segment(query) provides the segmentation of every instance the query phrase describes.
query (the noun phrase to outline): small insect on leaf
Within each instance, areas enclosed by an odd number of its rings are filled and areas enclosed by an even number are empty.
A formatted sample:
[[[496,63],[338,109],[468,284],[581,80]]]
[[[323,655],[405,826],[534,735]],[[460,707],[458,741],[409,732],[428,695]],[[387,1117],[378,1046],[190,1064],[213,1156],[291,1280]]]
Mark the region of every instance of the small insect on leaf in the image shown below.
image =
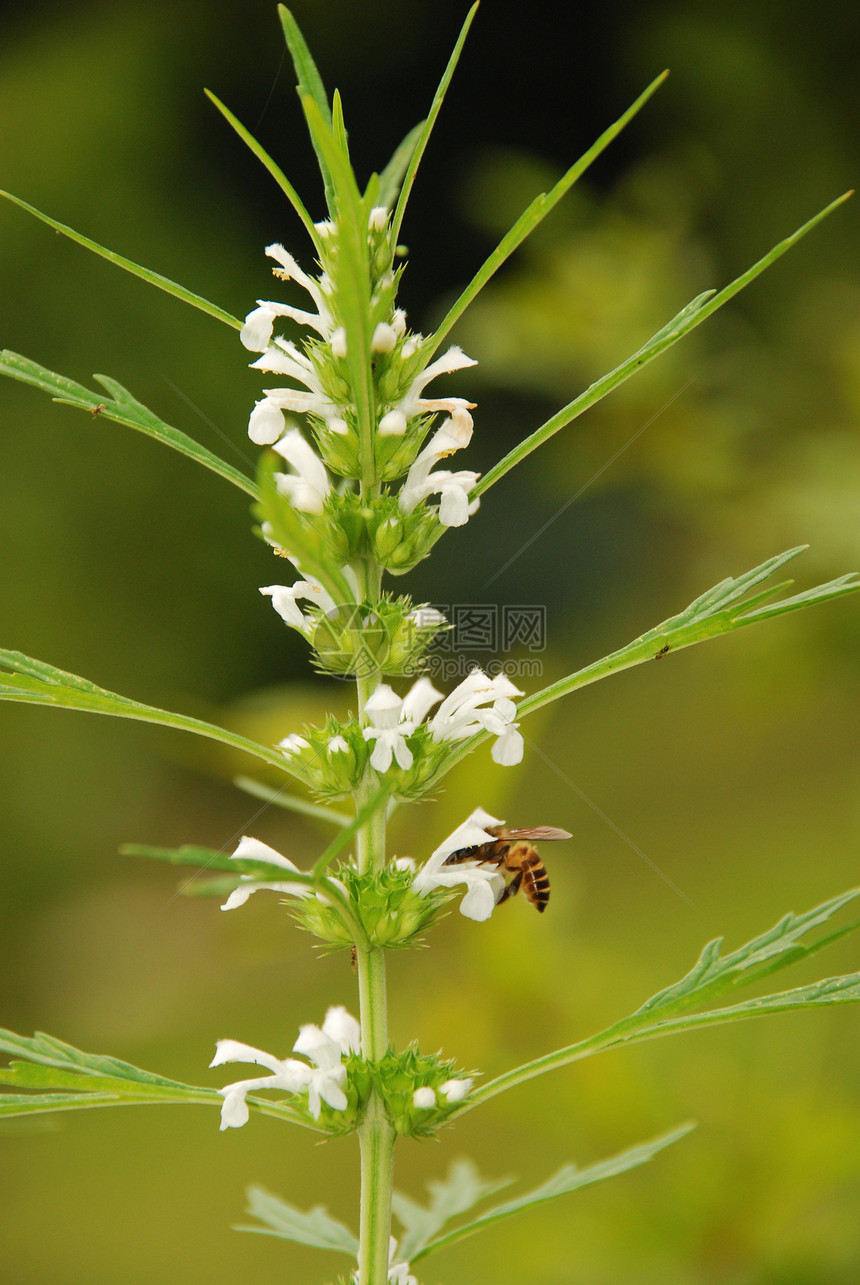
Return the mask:
[[[107,408],[105,403],[100,403],[92,408],[92,414],[94,418]]]

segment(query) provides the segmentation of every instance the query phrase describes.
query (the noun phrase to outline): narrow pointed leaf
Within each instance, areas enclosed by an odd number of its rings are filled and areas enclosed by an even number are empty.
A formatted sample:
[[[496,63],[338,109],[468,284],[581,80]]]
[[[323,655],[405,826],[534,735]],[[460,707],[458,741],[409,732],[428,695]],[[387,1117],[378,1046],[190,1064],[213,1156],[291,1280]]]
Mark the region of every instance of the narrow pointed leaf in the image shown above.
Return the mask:
[[[284,809],[324,821],[339,827],[351,824],[353,818],[349,815],[330,808],[318,805],[298,796],[290,794],[284,790],[275,788],[248,776],[238,776],[233,779],[233,784],[247,794]]]
[[[470,304],[499,268],[531,233],[579,178],[639,111],[668,76],[668,72],[663,72],[645,90],[616,122],[604,131],[591,147],[563,176],[548,193],[542,193],[534,199],[506,234],[456,301],[422,349],[423,364],[427,364]]]
[[[112,263],[135,275],[171,295],[236,329],[241,329],[242,322],[223,309],[159,273],[143,267],[88,238],[40,211],[21,199],[5,191],[0,191],[0,196],[15,204],[51,227]]]
[[[399,237],[405,210],[411,191],[417,169],[427,144],[461,53],[467,34],[478,8],[478,4],[474,3],[470,9],[463,24],[457,41],[435,95],[428,115],[419,132],[403,181],[400,194],[392,221],[392,235],[395,243]]]
[[[289,771],[287,759],[275,749],[267,747],[208,722],[152,707],[103,689],[85,679],[14,651],[0,649],[0,664],[7,672],[0,671],[0,700],[32,703],[79,710],[161,724],[192,732],[244,751],[284,771]]]
[[[288,199],[301,220],[313,243],[319,252],[319,238],[311,218],[296,191],[277,164],[231,111],[211,91],[205,89],[206,95],[269,172]]]
[[[310,133],[328,165],[334,192],[332,217],[337,219],[339,232],[338,301],[347,341],[346,357],[360,426],[362,462],[367,481],[373,478],[373,440],[376,426],[373,405],[369,323],[370,283],[367,237],[367,218],[350,163],[344,134],[340,130],[336,135],[311,98],[305,97],[302,101]],[[335,110],[335,124],[342,124],[340,113]]]
[[[272,863],[252,859],[231,857],[223,852],[187,844],[177,849],[172,849],[140,844],[123,844],[119,850],[122,855],[141,857],[177,865],[196,867],[202,870],[218,870],[228,872],[238,879],[239,875],[249,875],[260,881],[293,883],[306,887],[311,881],[311,875],[290,871]]]
[[[439,1249],[450,1246],[515,1214],[605,1179],[619,1175],[650,1161],[657,1154],[685,1136],[695,1127],[695,1123],[687,1123],[649,1141],[627,1149],[605,1160],[581,1169],[572,1164],[566,1165],[543,1184],[522,1196],[491,1209],[473,1221],[437,1238],[412,1255],[410,1261],[414,1262]]]
[[[644,345],[612,371],[598,379],[517,446],[483,476],[471,493],[473,499],[486,491],[542,444],[642,368],[673,345],[737,294],[853,194],[848,192],[834,201],[776,246],[749,269],[718,293],[711,292],[701,295],[658,331]]]
[[[0,373],[38,388],[52,395],[54,401],[88,411],[92,416],[118,423],[137,430],[163,443],[229,481],[254,499],[258,496],[254,481],[179,430],[164,422],[115,381],[99,374],[93,377],[111,394],[108,398],[54,372],[25,357],[5,349],[0,354]]]
[[[390,210],[394,207],[405,174],[416,148],[420,135],[425,123],[420,121],[403,139],[379,177],[379,187],[376,203]]]
[[[279,4],[278,10],[285,38],[292,60],[297,80],[297,88],[300,100],[307,95],[314,101],[322,117],[331,127],[331,113],[327,96],[322,79],[302,33],[290,10]],[[312,135],[311,141],[315,151],[323,180],[328,208],[332,209],[333,186],[330,172],[325,158]]]
[[[348,1227],[331,1216],[323,1206],[316,1206],[308,1211],[299,1210],[261,1187],[253,1186],[247,1190],[248,1203],[247,1214],[259,1219],[263,1226],[239,1225],[234,1229],[271,1235],[315,1248],[344,1253],[355,1259],[358,1252],[358,1240]]]

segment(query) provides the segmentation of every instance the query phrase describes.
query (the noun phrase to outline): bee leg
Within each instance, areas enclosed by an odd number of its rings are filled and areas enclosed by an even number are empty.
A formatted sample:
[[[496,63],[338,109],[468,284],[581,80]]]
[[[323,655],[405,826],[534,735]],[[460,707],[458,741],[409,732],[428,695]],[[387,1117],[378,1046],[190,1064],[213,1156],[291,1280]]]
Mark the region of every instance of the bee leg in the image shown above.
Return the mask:
[[[506,885],[496,904],[501,904],[513,896],[518,892],[522,882],[523,876],[523,870],[518,869],[511,880]]]

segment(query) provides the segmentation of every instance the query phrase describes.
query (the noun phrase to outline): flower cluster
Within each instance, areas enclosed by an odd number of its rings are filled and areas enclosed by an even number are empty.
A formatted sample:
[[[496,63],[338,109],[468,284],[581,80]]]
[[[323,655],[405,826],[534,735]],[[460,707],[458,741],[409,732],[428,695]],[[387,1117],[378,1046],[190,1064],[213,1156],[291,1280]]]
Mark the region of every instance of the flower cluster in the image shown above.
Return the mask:
[[[272,244],[265,251],[276,263],[275,276],[298,285],[311,297],[313,312],[275,301],[260,300],[246,318],[239,337],[246,348],[260,354],[251,367],[292,381],[291,386],[267,388],[250,415],[248,433],[255,445],[270,446],[286,460],[292,471],[275,475],[278,492],[303,514],[321,514],[333,491],[328,468],[347,477],[360,475],[360,431],[347,348],[347,329],[340,319],[335,270],[325,271],[338,257],[338,227],[332,223],[317,225],[325,270],[317,279],[306,274],[282,245]],[[472,434],[471,403],[461,397],[427,397],[425,388],[435,377],[477,364],[456,346],[421,367],[423,336],[407,332],[405,312],[394,306],[396,275],[391,269],[395,249],[387,243],[389,211],[379,206],[371,211],[368,229],[372,281],[371,302],[378,318],[371,334],[368,354],[373,363],[375,418],[374,455],[386,479],[408,474],[398,496],[399,512],[408,517],[432,495],[441,497],[436,514],[442,526],[462,526],[480,503],[468,497],[479,477],[472,471],[434,470],[438,461],[468,445]],[[275,325],[283,317],[313,332],[302,344],[275,334]],[[285,412],[307,415],[320,455],[285,418]],[[432,418],[442,411],[448,415],[426,446],[420,447]]]
[[[278,1089],[293,1094],[307,1094],[307,1110],[314,1120],[319,1120],[323,1102],[336,1111],[345,1111],[349,1104],[344,1089],[347,1073],[342,1057],[360,1051],[360,1031],[358,1022],[342,1007],[330,1007],[327,1012],[322,1028],[312,1025],[303,1025],[292,1050],[307,1057],[313,1065],[294,1059],[281,1060],[264,1051],[231,1039],[218,1041],[211,1068],[230,1062],[248,1062],[267,1067],[271,1075],[232,1083],[219,1090],[224,1100],[221,1111],[221,1130],[242,1127],[250,1117],[245,1095],[260,1089]]]
[[[376,743],[370,760],[372,768],[381,773],[388,771],[393,759],[402,770],[412,766],[413,754],[407,742],[433,706],[441,702],[435,714],[425,725],[433,742],[457,742],[486,730],[497,738],[492,749],[492,758],[498,764],[509,766],[520,763],[523,753],[523,739],[515,722],[516,706],[511,697],[523,694],[503,674],[492,678],[477,667],[445,698],[426,677],[418,680],[402,700],[385,684],[379,684],[364,706],[372,724],[363,731],[364,738]]]

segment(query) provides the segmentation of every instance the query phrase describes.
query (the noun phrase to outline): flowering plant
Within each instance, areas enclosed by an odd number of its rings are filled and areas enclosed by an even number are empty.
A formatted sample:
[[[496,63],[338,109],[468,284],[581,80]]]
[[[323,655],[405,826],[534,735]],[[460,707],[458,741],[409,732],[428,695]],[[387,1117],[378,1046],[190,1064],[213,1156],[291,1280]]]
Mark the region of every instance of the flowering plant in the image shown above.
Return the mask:
[[[860,584],[851,574],[781,599],[769,579],[801,550],[792,549],[704,593],[684,609],[614,652],[528,696],[505,675],[474,669],[448,693],[437,690],[424,670],[431,649],[449,627],[441,612],[384,588],[384,577],[408,574],[453,529],[476,516],[483,494],[543,443],[721,307],[840,204],[835,201],[724,289],[699,295],[624,362],[567,404],[485,473],[447,467],[447,460],[471,444],[475,403],[446,389],[476,362],[447,338],[478,292],[657,89],[661,75],[548,193],[535,197],[429,337],[411,331],[396,294],[403,270],[400,230],[417,171],[475,11],[470,12],[425,122],[410,132],[387,166],[362,189],[352,169],[340,98],[330,100],[292,14],[279,8],[325,190],[327,217],[315,222],[286,176],[225,106],[211,99],[276,180],[306,229],[318,270],[309,274],[281,244],[266,246],[280,294],[290,282],[307,296],[304,306],[263,298],[241,320],[176,283],[123,259],[20,201],[10,198],[54,228],[235,330],[265,383],[248,419],[248,437],[263,450],[257,476],[250,478],[159,418],[110,378],[97,393],[8,350],[0,358],[3,373],[53,394],[56,399],[149,434],[208,468],[252,499],[258,534],[298,578],[259,589],[283,622],[306,640],[316,669],[355,682],[355,713],[287,732],[276,745],[262,744],[202,720],[144,705],[14,651],[1,651],[0,698],[124,716],[188,730],[241,750],[278,771],[286,783],[268,797],[283,804],[293,781],[315,796],[315,809],[337,828],[337,835],[307,870],[250,835],[229,855],[200,848],[160,849],[134,844],[128,852],[217,872],[224,912],[239,909],[258,891],[276,892],[299,924],[330,948],[351,950],[357,979],[358,1019],[339,1006],[329,1008],[320,1027],[304,1024],[287,1059],[231,1038],[219,1039],[211,1066],[250,1062],[269,1072],[214,1088],[189,1085],[43,1037],[0,1033],[0,1047],[19,1058],[0,1077],[13,1090],[0,1098],[0,1114],[17,1115],[123,1103],[196,1102],[220,1107],[221,1130],[245,1127],[253,1111],[330,1136],[357,1133],[362,1190],[357,1234],[318,1208],[305,1213],[266,1193],[252,1192],[250,1207],[262,1231],[350,1256],[358,1285],[415,1282],[412,1267],[432,1252],[527,1208],[646,1162],[690,1130],[686,1124],[584,1169],[570,1165],[530,1192],[458,1222],[496,1189],[467,1164],[455,1165],[426,1208],[392,1192],[394,1150],[398,1137],[425,1137],[502,1092],[608,1048],[758,1015],[860,1000],[860,975],[846,975],[713,1008],[717,996],[766,977],[822,945],[805,938],[857,895],[856,889],[781,923],[727,955],[712,941],[687,975],[605,1030],[486,1080],[446,1059],[388,1041],[386,951],[418,944],[454,900],[465,918],[482,923],[520,887],[540,912],[549,890],[532,841],[563,834],[517,831],[478,807],[418,861],[386,853],[386,822],[393,806],[426,800],[455,765],[487,741],[500,768],[519,764],[527,746],[521,727],[528,715],[600,678],[721,634],[854,591]],[[343,798],[355,805],[349,818],[327,806]],[[391,1237],[392,1213],[403,1227],[397,1243]]]

